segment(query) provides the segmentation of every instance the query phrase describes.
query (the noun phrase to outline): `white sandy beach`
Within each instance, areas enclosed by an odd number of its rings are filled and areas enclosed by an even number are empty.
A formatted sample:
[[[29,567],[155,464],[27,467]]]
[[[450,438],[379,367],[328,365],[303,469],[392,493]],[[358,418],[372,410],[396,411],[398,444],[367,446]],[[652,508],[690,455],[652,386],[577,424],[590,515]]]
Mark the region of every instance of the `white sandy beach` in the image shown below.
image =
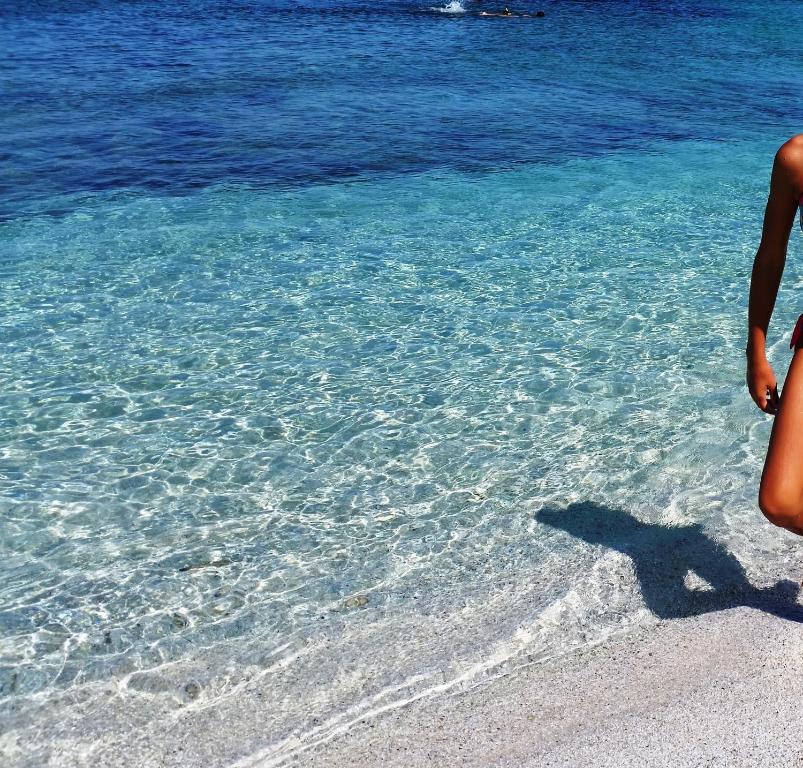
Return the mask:
[[[778,768],[803,764],[801,697],[803,693],[803,625],[752,609],[736,608],[691,618],[665,621],[658,629],[615,641],[567,658],[523,669],[470,692],[420,703],[360,725],[347,734],[299,757],[299,766],[347,766],[524,766],[621,767],[764,766]]]

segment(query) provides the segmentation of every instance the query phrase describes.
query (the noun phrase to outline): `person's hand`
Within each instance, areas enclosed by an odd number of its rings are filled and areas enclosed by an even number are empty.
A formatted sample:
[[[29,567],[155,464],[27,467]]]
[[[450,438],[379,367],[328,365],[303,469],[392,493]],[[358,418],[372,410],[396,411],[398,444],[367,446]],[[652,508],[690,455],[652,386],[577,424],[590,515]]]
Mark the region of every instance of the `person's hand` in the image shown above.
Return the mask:
[[[764,355],[753,356],[748,354],[747,364],[746,381],[751,397],[758,407],[766,413],[774,415],[778,411],[779,399],[776,377],[772,368]]]

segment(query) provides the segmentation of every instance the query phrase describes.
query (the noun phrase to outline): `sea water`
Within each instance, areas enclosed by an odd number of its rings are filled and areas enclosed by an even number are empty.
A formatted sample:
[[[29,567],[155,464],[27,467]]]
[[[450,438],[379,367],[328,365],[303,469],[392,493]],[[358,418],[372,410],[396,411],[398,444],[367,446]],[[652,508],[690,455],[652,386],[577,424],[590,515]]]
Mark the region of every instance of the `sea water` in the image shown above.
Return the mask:
[[[660,620],[777,595],[776,581],[799,578],[803,560],[793,538],[766,524],[756,507],[756,489],[771,422],[750,403],[742,380],[747,291],[774,149],[803,126],[798,54],[803,18],[794,2],[518,2],[513,11],[546,11],[544,19],[482,19],[493,3],[262,1],[121,2],[4,3],[0,9],[1,171],[0,202],[0,745],[11,765],[91,763],[100,731],[152,728],[158,714],[178,732],[203,710],[223,713],[254,687],[276,703],[248,738],[228,718],[217,761],[282,760],[372,714],[422,696],[436,696]],[[795,234],[770,336],[772,361],[781,377],[789,358],[785,341],[800,307],[799,233]]]

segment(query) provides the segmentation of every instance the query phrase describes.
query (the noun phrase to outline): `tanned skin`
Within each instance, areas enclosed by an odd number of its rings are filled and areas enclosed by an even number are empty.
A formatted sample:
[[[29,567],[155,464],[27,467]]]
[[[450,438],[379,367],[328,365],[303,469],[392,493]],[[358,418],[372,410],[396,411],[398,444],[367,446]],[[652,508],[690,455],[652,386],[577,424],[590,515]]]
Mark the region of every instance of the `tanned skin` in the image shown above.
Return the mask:
[[[766,337],[785,263],[788,242],[803,188],[803,134],[789,140],[778,150],[774,163],[761,240],[753,266],[749,298],[746,381],[751,397],[761,410],[775,417],[759,492],[759,505],[763,513],[772,523],[803,536],[803,349],[795,350],[784,385],[783,394],[779,396],[776,377],[766,357]]]

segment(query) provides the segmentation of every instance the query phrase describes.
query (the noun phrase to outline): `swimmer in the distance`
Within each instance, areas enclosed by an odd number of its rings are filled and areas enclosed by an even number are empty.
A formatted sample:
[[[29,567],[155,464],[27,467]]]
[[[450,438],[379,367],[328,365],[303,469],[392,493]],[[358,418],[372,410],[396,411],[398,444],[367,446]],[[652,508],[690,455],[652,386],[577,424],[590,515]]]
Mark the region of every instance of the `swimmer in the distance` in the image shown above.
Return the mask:
[[[485,17],[495,17],[518,18],[541,18],[545,16],[544,11],[538,11],[535,15],[529,14],[513,14],[508,7],[504,7],[501,12],[491,12],[481,11],[478,15]]]

